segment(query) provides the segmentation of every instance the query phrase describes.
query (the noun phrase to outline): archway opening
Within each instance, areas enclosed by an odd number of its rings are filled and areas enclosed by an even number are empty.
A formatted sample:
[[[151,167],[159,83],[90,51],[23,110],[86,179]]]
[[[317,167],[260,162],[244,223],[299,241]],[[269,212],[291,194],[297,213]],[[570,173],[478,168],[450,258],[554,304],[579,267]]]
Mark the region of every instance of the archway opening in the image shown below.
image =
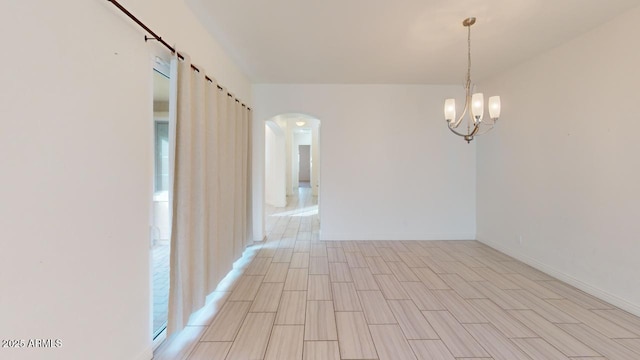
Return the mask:
[[[320,120],[311,116],[303,114],[281,114],[265,121],[265,160],[265,189],[264,203],[265,227],[267,239],[319,238],[320,150]]]

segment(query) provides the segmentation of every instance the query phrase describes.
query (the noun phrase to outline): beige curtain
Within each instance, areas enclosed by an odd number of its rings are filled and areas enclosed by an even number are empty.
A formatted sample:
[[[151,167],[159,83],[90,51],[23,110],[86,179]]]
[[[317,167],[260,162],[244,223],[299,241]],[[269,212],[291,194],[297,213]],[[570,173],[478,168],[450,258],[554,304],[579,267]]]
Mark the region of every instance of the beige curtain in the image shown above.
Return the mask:
[[[252,175],[251,170],[251,156],[252,152],[251,143],[251,111],[242,105],[242,114],[240,120],[242,124],[242,174],[241,178],[243,184],[241,201],[243,205],[243,211],[241,215],[243,220],[242,229],[242,237],[244,242],[244,246],[246,246],[253,242],[253,234],[252,230],[253,226],[252,215],[252,199],[251,194],[252,190],[251,183],[252,185],[251,179]]]
[[[237,256],[241,254],[245,246],[244,232],[243,229],[245,222],[244,216],[245,204],[243,204],[244,183],[243,174],[243,151],[244,143],[242,117],[242,109],[240,103],[234,100],[232,105],[234,108],[235,137],[234,156],[235,180],[234,189],[234,244],[234,252]]]
[[[240,258],[250,239],[249,201],[251,197],[247,192],[251,190],[249,174],[250,161],[249,152],[249,111],[233,98],[227,95],[226,89],[219,90],[215,81],[206,81],[204,70],[196,71],[192,69],[189,57],[185,55],[183,61],[175,61],[177,70],[172,73],[177,78],[175,107],[170,110],[172,117],[172,175],[173,181],[171,198],[172,214],[170,281],[168,335],[185,327],[191,314],[205,305],[206,296],[215,290],[218,283],[232,268],[234,261]]]

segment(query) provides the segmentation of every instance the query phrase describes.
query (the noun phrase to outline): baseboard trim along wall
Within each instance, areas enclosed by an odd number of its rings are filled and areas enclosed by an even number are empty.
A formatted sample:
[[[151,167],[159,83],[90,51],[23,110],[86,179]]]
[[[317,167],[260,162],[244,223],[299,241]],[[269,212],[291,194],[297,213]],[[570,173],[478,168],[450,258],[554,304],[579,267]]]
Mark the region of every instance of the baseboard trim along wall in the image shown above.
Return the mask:
[[[370,240],[374,241],[389,240],[427,241],[446,240],[475,240],[475,234],[471,233],[449,234],[435,234],[395,233],[327,233],[320,230],[320,240],[331,241],[353,241]]]
[[[584,282],[541,262],[534,259],[519,252],[502,245],[486,240],[478,239],[478,241],[496,250],[500,251],[529,265],[555,278],[571,285],[589,294],[607,302],[619,308],[640,317],[640,306],[601,289],[590,284]]]

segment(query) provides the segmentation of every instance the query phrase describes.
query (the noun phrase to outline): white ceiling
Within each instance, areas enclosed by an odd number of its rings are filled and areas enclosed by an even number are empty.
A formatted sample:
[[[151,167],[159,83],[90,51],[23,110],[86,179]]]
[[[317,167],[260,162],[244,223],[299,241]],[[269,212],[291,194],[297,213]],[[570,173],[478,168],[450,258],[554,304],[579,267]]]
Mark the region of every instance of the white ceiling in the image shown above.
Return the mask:
[[[277,125],[284,129],[285,128],[291,128],[294,132],[301,133],[305,133],[310,132],[313,127],[320,127],[320,120],[304,114],[289,113],[287,114],[281,114],[276,116],[270,120],[274,121]],[[305,123],[298,126],[297,122]]]
[[[503,69],[513,66],[581,34],[625,11],[640,4],[639,0],[372,0],[261,0],[187,0],[203,23],[254,83],[407,83],[442,84],[463,83],[466,70],[466,29],[460,24],[465,17],[474,16],[478,19],[472,30],[472,77],[474,81],[499,73]]]

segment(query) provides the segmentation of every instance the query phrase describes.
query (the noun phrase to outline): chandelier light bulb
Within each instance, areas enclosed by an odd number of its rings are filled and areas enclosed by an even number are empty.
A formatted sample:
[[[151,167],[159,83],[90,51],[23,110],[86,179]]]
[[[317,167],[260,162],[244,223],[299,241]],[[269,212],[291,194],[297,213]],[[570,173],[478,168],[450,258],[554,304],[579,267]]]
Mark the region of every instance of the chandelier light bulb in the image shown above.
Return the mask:
[[[472,95],[472,113],[475,121],[482,121],[484,110],[484,98],[482,93],[477,93]]]
[[[452,121],[454,120],[456,116],[455,99],[447,99],[445,100],[444,111],[445,119],[448,121]]]
[[[500,97],[501,96],[493,96],[489,98],[489,112],[491,119],[496,119],[500,117],[501,108]]]

